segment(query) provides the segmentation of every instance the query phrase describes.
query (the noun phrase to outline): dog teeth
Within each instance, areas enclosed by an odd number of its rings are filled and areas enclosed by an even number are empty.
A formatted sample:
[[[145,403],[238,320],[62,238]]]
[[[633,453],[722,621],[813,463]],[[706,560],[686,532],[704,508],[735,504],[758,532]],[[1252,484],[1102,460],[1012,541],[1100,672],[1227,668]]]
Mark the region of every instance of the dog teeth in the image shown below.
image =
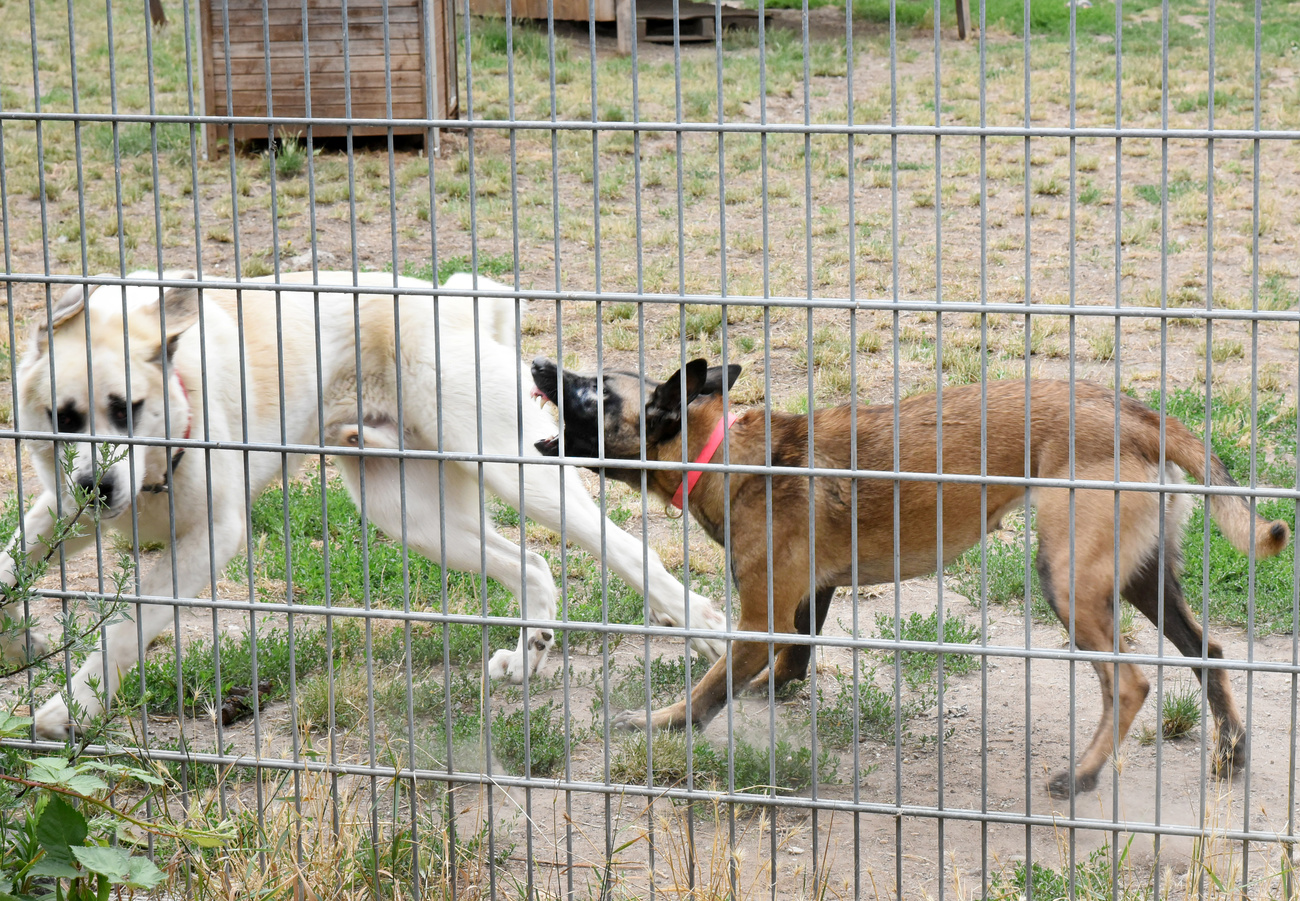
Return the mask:
[[[540,409],[548,413],[553,418],[558,420],[558,406],[539,392],[531,397]]]

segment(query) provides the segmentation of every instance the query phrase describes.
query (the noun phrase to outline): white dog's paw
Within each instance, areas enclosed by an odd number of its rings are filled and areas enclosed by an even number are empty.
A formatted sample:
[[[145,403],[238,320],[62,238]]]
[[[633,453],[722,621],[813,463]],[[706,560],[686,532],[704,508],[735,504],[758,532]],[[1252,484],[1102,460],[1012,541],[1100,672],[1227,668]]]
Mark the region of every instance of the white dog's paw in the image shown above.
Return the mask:
[[[511,650],[501,649],[490,658],[488,667],[489,677],[496,680],[508,680],[515,683],[523,683],[525,670],[531,675],[539,673],[544,667],[554,642],[554,634],[549,630],[533,630],[529,631],[529,644],[526,655],[521,647]]]
[[[723,657],[726,651],[726,642],[721,639],[709,639],[698,637],[691,637],[691,648],[712,663]]]
[[[715,608],[709,599],[692,592],[691,596],[690,619],[689,627],[685,622],[685,612],[679,608],[678,615],[656,608],[651,608],[649,624],[675,628],[687,627],[693,630],[724,631],[726,627],[726,617]],[[690,647],[711,662],[719,659],[725,654],[726,642],[722,639],[693,634],[690,638]]]
[[[33,630],[15,632],[5,635],[0,641],[0,656],[15,663],[22,663],[41,658],[49,654],[53,647],[51,640],[43,633]]]
[[[516,683],[522,682],[523,676],[523,656],[519,650],[509,650],[503,649],[494,653],[490,659],[488,667],[489,677],[494,680],[506,680]]]
[[[68,707],[61,693],[48,700],[37,712],[34,718],[35,736],[39,739],[57,741],[67,741],[70,735],[72,723]]]

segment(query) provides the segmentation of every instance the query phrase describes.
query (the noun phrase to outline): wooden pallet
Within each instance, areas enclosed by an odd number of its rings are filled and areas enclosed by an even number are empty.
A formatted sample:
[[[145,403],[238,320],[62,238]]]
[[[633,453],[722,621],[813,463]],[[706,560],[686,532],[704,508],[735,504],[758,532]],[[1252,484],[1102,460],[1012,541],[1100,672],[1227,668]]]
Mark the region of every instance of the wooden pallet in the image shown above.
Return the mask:
[[[674,39],[674,12],[672,0],[636,0],[636,33],[638,42],[672,43]],[[677,9],[677,36],[683,42],[713,41],[716,37],[718,9],[712,4],[678,0]],[[721,27],[756,27],[758,23],[758,11],[721,6]]]

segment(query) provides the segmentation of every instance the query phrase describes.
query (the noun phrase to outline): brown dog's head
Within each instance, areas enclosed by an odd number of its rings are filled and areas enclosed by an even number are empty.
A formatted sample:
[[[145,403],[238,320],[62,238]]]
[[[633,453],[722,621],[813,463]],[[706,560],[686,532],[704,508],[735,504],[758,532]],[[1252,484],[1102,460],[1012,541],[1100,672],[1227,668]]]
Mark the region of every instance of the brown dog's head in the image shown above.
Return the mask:
[[[662,382],[630,372],[616,371],[593,376],[563,370],[546,358],[538,357],[532,363],[532,373],[537,395],[562,407],[565,452],[567,456],[600,457],[611,459],[636,460],[642,457],[642,421],[644,425],[645,459],[657,459],[656,449],[680,434],[683,409],[699,396],[720,394],[734,383],[741,371],[741,366],[710,367],[705,359],[694,360]],[[559,456],[561,440],[556,436],[536,442],[537,449],[545,456]],[[606,470],[609,477],[639,483],[639,470]],[[603,456],[599,443],[603,434]]]

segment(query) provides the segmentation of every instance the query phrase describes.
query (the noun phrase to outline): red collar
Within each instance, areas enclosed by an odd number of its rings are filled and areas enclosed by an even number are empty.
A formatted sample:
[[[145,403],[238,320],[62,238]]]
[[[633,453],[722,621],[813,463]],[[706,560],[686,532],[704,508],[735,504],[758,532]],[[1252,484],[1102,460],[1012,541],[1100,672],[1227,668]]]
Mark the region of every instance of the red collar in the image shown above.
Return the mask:
[[[170,478],[183,458],[185,451],[185,447],[180,447],[175,450],[170,459],[168,467],[168,471],[164,472],[162,481],[157,483],[145,483],[140,490],[153,494],[164,493],[170,491]],[[189,440],[191,433],[193,413],[185,383],[179,371],[173,368],[170,372],[174,375],[187,404],[187,424],[182,440]]]
[[[738,413],[730,413],[726,420],[719,419],[712,432],[709,439],[694,462],[699,463],[706,463],[710,461],[722,443],[724,435],[739,417]],[[686,477],[678,487],[671,501],[672,505],[679,510],[683,508],[683,491],[688,496],[703,473],[702,470],[687,469]]]

